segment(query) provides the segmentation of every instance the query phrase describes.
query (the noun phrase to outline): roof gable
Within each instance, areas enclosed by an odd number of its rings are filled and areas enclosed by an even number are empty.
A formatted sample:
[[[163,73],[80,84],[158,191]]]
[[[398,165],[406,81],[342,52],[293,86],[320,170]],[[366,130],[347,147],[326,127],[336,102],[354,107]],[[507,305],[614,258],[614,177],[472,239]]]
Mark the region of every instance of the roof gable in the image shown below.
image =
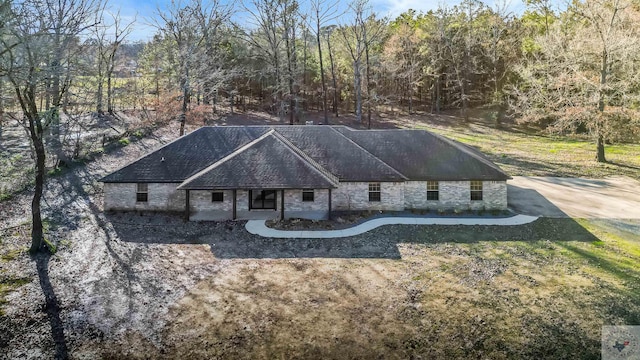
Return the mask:
[[[309,188],[336,188],[338,179],[333,179],[307,161],[285,142],[276,135],[273,129],[266,134],[242,147],[233,153],[187,179],[178,189],[232,189],[236,188],[251,189]]]

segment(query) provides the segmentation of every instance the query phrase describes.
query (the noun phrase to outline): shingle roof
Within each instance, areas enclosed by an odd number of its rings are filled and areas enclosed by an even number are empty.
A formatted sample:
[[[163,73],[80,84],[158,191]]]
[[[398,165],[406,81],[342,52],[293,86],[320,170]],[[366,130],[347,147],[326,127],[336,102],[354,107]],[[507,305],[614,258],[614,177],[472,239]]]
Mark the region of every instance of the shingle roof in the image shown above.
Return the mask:
[[[259,137],[268,131],[270,127],[203,127],[168,144],[154,151],[102,178],[102,182],[181,182],[195,173],[233,152],[238,148]]]
[[[182,182],[189,179],[182,187],[228,188],[333,187],[337,181],[348,182],[424,180],[507,180],[509,176],[475,149],[424,130],[355,130],[342,126],[306,126],[248,126],[204,127],[180,138],[102,178],[103,182]]]
[[[237,188],[248,189],[317,188],[335,188],[338,184],[337,179],[324,175],[322,171],[303,158],[292,148],[276,135],[273,129],[266,134],[186,180],[177,189],[233,189]]]
[[[287,126],[277,127],[276,131],[286,138],[303,151],[310,157],[344,182],[389,181],[403,181],[407,179],[389,164],[382,161],[349,139],[343,136],[331,126],[306,126]]]
[[[335,129],[340,132],[386,163],[392,166],[411,180],[505,180],[511,178],[477,150],[471,147],[424,130],[354,130],[348,127],[340,126]]]

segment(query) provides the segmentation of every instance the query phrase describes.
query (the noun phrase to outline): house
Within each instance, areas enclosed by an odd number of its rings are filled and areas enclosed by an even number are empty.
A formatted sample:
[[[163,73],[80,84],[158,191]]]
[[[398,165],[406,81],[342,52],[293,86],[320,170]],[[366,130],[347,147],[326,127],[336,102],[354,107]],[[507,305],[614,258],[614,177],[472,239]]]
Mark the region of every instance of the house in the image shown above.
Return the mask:
[[[298,218],[321,219],[329,217],[332,211],[354,210],[463,209],[505,210],[507,206],[507,174],[478,151],[468,146],[424,130],[355,130],[344,126],[307,125],[303,126],[241,126],[203,127],[148,154],[104,177],[104,210],[143,210],[183,212],[191,220]]]

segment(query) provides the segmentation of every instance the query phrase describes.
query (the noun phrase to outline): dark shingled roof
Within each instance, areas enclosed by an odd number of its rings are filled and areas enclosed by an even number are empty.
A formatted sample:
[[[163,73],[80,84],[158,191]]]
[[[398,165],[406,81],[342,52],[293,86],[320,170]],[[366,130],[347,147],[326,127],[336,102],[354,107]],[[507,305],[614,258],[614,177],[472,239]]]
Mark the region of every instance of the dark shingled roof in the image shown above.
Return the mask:
[[[510,177],[478,151],[470,147],[424,130],[355,130],[342,126],[325,126],[248,126],[204,127],[180,138],[102,178],[102,182],[183,182],[188,179],[180,188],[305,188],[333,188],[338,181],[349,182],[424,180],[505,180]]]
[[[343,136],[331,126],[284,126],[275,128],[277,132],[286,138],[298,148],[342,181],[347,182],[386,181],[403,181],[407,179],[389,164],[382,161],[347,138]]]
[[[108,182],[181,182],[192,175],[259,137],[268,131],[270,127],[203,127],[180,138],[104,177],[101,181]]]
[[[481,153],[475,149],[463,144],[423,130],[354,130],[348,127],[340,126],[335,129],[354,141],[368,151],[412,180],[506,180],[511,178]]]
[[[321,170],[316,168],[310,163],[304,159],[282,140],[272,130],[264,136],[258,139],[186,180],[178,189],[232,189],[236,188],[249,189],[315,188],[319,189],[333,188],[337,187],[338,181],[323,174]]]

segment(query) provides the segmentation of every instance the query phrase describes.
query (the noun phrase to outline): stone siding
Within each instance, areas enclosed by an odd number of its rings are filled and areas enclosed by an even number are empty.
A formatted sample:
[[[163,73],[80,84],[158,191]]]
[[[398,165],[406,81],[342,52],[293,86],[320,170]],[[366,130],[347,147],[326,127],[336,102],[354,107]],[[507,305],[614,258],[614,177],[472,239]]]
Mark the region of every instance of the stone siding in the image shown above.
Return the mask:
[[[136,202],[137,183],[104,183],[104,210],[131,210],[176,211],[184,211],[186,198],[184,190],[175,190],[179,183],[148,183],[148,202]]]
[[[341,182],[338,188],[332,190],[332,209],[344,211],[353,210],[382,210],[399,211],[404,210],[405,206],[404,189],[402,182],[381,182],[381,202],[369,202],[369,182]]]
[[[507,186],[506,181],[483,181],[483,198],[484,208],[488,210],[506,210],[508,206],[507,199]]]
[[[411,181],[404,184],[405,196],[405,209],[453,210],[451,209],[466,210],[470,209],[475,210],[505,210],[507,207],[507,187],[505,181],[483,181],[483,201],[470,201],[470,181],[439,181],[439,201],[427,201],[427,181]]]
[[[223,202],[212,202],[212,193],[215,191],[207,190],[190,190],[190,220],[198,221],[215,220],[224,220],[232,218],[233,204],[233,192],[230,190],[223,191]]]
[[[356,182],[341,182],[338,188],[332,190],[332,210],[344,211],[353,210],[381,210],[400,211],[406,209],[448,210],[452,209],[467,210],[503,210],[507,209],[507,186],[505,181],[483,181],[483,201],[470,201],[470,181],[439,181],[439,201],[426,201],[427,193],[426,181],[409,181],[404,183],[400,182],[381,182],[381,202],[369,202],[368,183]],[[136,202],[136,183],[104,183],[104,210],[127,210],[184,211],[185,203],[185,191],[176,189],[179,183],[148,183],[148,202]],[[223,220],[232,218],[233,204],[233,191],[224,190],[223,202],[211,202],[211,191],[190,191],[190,220]],[[302,202],[302,189],[285,190],[285,217],[296,217],[314,219],[325,219],[328,214],[328,189],[315,190],[314,202]],[[280,217],[281,201],[280,190],[277,194],[277,210],[249,210],[248,190],[237,190],[237,220],[254,219],[276,219]]]
[[[300,218],[316,220],[324,219],[328,218],[329,211],[329,191],[326,189],[318,189],[314,190],[314,202],[302,202],[302,189],[287,189],[285,192],[285,218]]]

